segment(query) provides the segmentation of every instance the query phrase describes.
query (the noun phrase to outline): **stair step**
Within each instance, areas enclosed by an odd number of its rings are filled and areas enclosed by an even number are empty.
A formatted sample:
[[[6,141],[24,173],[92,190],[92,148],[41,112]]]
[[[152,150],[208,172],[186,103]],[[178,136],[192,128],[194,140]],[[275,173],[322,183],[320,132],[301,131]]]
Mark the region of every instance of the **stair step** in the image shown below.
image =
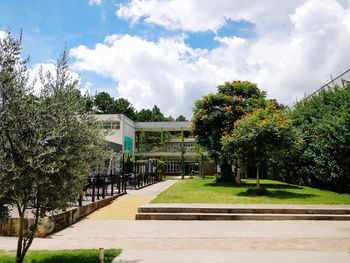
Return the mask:
[[[272,208],[256,208],[252,207],[240,208],[211,207],[156,207],[142,206],[138,208],[138,213],[186,213],[209,214],[265,214],[304,214],[343,215],[350,215],[350,208]]]
[[[326,214],[275,214],[277,213],[270,214],[266,214],[246,213],[242,214],[238,213],[235,214],[231,213],[136,213],[136,220],[350,220],[350,215],[339,215],[331,214],[324,215]]]

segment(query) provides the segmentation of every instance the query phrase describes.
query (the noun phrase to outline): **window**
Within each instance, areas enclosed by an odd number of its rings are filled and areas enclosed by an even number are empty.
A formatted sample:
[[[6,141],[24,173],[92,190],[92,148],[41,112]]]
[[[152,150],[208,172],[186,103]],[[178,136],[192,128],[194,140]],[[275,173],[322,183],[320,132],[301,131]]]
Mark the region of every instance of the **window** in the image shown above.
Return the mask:
[[[184,147],[185,151],[191,151],[193,146],[194,146],[194,143],[192,142],[184,142]]]
[[[107,121],[102,123],[103,129],[120,129],[120,122],[116,121]]]
[[[166,171],[168,173],[175,173],[179,172],[179,161],[175,160],[169,160],[168,162],[167,160],[167,164]]]

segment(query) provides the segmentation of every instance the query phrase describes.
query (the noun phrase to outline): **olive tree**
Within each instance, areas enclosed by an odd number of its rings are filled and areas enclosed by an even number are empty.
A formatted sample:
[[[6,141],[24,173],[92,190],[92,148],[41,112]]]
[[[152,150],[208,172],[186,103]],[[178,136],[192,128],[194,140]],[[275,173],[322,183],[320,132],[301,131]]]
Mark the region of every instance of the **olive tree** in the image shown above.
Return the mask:
[[[0,41],[0,176],[1,199],[6,201],[5,207],[11,207],[18,210],[20,221],[17,247],[16,262],[22,262],[35,236],[36,230],[41,216],[47,212],[66,209],[69,205],[82,191],[89,169],[95,155],[96,149],[101,148],[103,135],[92,116],[84,115],[84,105],[76,95],[76,88],[77,82],[71,79],[65,53],[57,60],[55,72],[42,72],[40,76],[41,90],[38,96],[33,96],[32,89],[28,83],[28,72],[26,66],[26,60],[21,59],[21,39],[15,40],[10,33]],[[26,217],[31,212],[34,217],[34,222],[29,231],[25,231]]]

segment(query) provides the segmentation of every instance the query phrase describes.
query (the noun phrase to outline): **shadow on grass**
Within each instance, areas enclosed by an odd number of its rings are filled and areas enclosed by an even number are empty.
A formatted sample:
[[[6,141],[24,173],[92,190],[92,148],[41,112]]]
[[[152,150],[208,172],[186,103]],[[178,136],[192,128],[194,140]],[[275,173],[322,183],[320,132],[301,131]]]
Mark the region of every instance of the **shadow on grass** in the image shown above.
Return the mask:
[[[285,184],[268,184],[262,183],[261,186],[262,188],[275,189],[298,189],[302,190],[303,188],[299,186],[295,185]],[[245,186],[249,187],[247,188],[252,188],[256,187],[256,183],[246,183],[242,185]]]
[[[204,186],[215,187],[239,187],[252,188],[256,187],[256,183],[243,183],[240,185],[234,185],[231,183],[206,183],[208,184],[204,184]],[[303,188],[296,185],[284,184],[269,184],[261,183],[261,187],[263,188],[274,189],[303,189]]]
[[[280,199],[305,199],[313,197],[315,197],[318,195],[310,194],[298,193],[280,190],[275,190],[277,191],[269,191],[269,193],[267,195],[263,195],[263,196],[271,198]],[[235,195],[238,195],[236,196],[251,197],[257,197],[259,196],[249,194],[246,192],[241,192]]]

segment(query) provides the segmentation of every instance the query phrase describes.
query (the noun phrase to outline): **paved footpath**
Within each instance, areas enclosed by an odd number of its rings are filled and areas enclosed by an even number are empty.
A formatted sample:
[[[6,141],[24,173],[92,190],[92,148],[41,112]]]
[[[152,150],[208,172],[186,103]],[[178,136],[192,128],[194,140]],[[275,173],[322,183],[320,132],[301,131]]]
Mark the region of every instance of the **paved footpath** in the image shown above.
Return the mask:
[[[64,249],[87,248],[123,248],[123,254],[113,262],[118,263],[160,263],[193,262],[233,263],[237,262],[260,263],[264,262],[275,263],[285,262],[296,263],[329,263],[350,263],[350,221],[148,221],[120,220],[134,215],[136,206],[151,199],[164,189],[171,185],[175,181],[165,181],[137,191],[132,191],[122,199],[118,199],[110,206],[100,210],[74,225],[47,238],[36,238],[31,249]],[[0,249],[10,250],[16,247],[16,238],[8,237],[0,237]],[[133,208],[124,213],[114,211],[111,207],[122,208],[124,203],[134,203]],[[113,214],[120,219],[114,219]]]
[[[138,190],[127,190],[128,194],[122,196],[118,198],[111,204],[103,208],[98,210],[87,217],[88,220],[134,220],[137,210],[137,208],[141,205],[148,203],[152,200],[161,192],[175,183],[176,183],[176,180],[166,180]]]

